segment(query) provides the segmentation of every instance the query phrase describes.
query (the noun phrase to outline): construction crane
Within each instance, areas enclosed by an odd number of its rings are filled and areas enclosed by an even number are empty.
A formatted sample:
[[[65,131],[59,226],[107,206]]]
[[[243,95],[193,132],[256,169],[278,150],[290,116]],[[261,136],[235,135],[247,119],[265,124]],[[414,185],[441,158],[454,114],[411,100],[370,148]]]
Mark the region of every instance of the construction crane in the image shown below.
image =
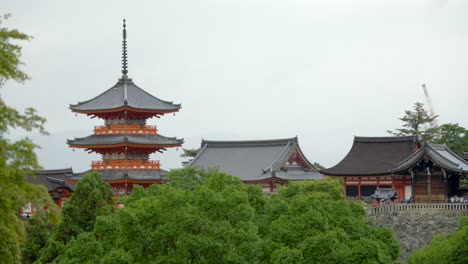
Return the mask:
[[[432,103],[432,101],[427,88],[426,85],[427,84],[422,84],[422,86],[427,104],[429,109],[429,114],[431,117],[435,116],[435,112],[434,107]],[[433,128],[437,128],[438,126],[437,119],[435,119],[430,123],[430,127]]]

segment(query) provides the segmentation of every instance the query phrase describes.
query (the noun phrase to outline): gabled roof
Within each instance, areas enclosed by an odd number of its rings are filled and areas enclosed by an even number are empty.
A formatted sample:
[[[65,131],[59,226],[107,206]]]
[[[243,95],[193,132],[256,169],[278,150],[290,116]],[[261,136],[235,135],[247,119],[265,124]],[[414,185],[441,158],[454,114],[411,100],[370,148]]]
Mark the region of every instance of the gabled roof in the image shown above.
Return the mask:
[[[59,188],[65,188],[70,190],[74,187],[71,185],[66,183],[66,179],[74,174],[72,168],[64,168],[66,169],[47,170],[43,170],[35,171],[33,176],[27,176],[27,181],[32,184],[36,184],[45,186],[49,192],[53,191]]]
[[[355,137],[351,149],[347,155],[335,166],[321,171],[325,175],[349,176],[370,175],[379,175],[386,174],[398,164],[416,151],[419,147],[417,136],[404,136],[402,137]]]
[[[322,178],[322,176],[317,170],[305,157],[299,147],[297,137],[292,138],[273,140],[235,141],[214,141],[202,140],[202,147],[199,153],[188,166],[198,166],[205,169],[212,168],[217,168],[221,171],[238,177],[244,181],[256,181],[274,178],[285,180],[305,180]],[[304,164],[295,166],[284,166],[293,155],[298,155]]]
[[[178,139],[174,137],[167,137],[157,134],[152,135],[128,134],[99,135],[94,134],[87,137],[80,138],[76,138],[72,140],[67,140],[67,144],[73,147],[81,147],[106,146],[119,145],[123,144],[161,146],[178,146],[183,143],[183,139]]]
[[[95,111],[112,110],[116,110],[125,107],[136,110],[159,111],[166,113],[177,112],[181,107],[181,105],[159,99],[140,88],[133,83],[131,78],[121,78],[115,85],[101,94],[89,100],[72,105],[70,105],[70,109],[75,112],[86,113],[91,113]]]
[[[449,149],[446,145],[436,144],[426,144],[420,149],[415,153],[406,159],[399,163],[396,167],[391,170],[392,173],[396,173],[408,170],[414,166],[422,160],[428,158],[432,160],[435,164],[446,170],[457,173],[468,173],[468,162],[464,160],[457,155]]]

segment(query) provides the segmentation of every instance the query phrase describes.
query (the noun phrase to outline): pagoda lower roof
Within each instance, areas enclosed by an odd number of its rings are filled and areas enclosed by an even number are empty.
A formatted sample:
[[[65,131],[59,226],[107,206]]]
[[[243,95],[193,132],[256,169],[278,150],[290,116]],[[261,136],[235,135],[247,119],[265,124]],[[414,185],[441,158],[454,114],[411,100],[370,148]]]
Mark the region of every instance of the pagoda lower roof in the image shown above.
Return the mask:
[[[179,146],[183,143],[183,139],[178,139],[174,137],[166,137],[158,134],[152,135],[128,134],[115,134],[113,135],[91,135],[87,137],[80,138],[76,138],[71,140],[67,140],[67,144],[71,147],[92,148],[106,147],[113,146],[122,146],[131,145],[155,147],[175,147]]]
[[[112,87],[101,94],[89,100],[72,105],[70,105],[70,109],[75,112],[84,113],[104,112],[107,111],[111,112],[120,110],[124,108],[132,110],[165,113],[177,112],[181,108],[181,104],[174,104],[171,102],[162,100],[152,95],[140,88],[132,82],[132,79],[123,77]]]
[[[128,181],[134,180],[135,181],[157,181],[166,180],[167,171],[160,169],[155,170],[113,170],[97,171],[101,174],[103,181],[107,182],[127,180]],[[88,173],[92,172],[92,170],[88,170],[80,173],[73,174],[73,176],[68,179],[74,181],[79,181],[82,177]]]

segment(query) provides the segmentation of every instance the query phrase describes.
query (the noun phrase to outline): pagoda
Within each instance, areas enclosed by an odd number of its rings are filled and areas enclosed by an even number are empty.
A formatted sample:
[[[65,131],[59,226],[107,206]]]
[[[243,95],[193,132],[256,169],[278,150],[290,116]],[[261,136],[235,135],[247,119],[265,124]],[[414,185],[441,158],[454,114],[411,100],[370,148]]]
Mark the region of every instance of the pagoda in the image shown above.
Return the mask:
[[[159,99],[140,88],[128,76],[126,26],[124,18],[123,23],[122,62],[122,76],[114,86],[92,99],[69,106],[72,112],[88,115],[92,118],[100,118],[104,121],[104,125],[96,126],[92,135],[67,141],[69,147],[85,149],[89,153],[97,153],[102,155],[102,160],[92,162],[91,170],[100,172],[105,182],[109,183],[114,190],[123,194],[132,189],[134,184],[141,185],[147,187],[152,184],[163,183],[165,171],[161,170],[159,161],[149,159],[150,154],[157,152],[161,153],[169,148],[180,147],[183,143],[183,139],[178,139],[174,137],[166,137],[159,134],[156,126],[147,124],[147,119],[155,117],[159,118],[165,114],[179,112],[181,105]],[[80,179],[82,175],[69,180],[72,182]]]

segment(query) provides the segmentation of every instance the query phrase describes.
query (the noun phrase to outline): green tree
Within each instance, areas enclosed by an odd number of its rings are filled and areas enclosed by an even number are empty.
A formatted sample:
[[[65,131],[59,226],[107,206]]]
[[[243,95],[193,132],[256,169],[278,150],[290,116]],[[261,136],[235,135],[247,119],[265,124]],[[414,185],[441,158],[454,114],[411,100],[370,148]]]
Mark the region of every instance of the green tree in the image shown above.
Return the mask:
[[[273,256],[283,256],[287,261],[287,255],[304,263],[396,263],[399,256],[399,244],[389,229],[372,227],[366,223],[365,212],[360,204],[344,200],[342,183],[332,178],[307,182],[291,182],[289,187],[280,189],[278,193],[272,196],[265,213],[269,218],[263,223],[270,223],[267,227],[259,228],[260,235],[269,246],[266,250],[267,262],[274,263],[279,260],[273,258]]]
[[[432,140],[437,134],[437,127],[431,127],[431,123],[437,119],[438,115],[430,115],[422,103],[416,102],[413,107],[413,111],[409,110],[405,110],[405,116],[399,119],[404,123],[402,128],[395,129],[395,131],[388,130],[387,132],[393,135],[398,136],[406,136],[415,135],[419,137],[422,142],[427,142]]]
[[[188,160],[182,161],[183,168],[184,167],[188,166],[188,165],[193,159],[193,158],[197,156],[200,150],[201,149],[194,149],[196,148],[188,149],[184,149],[183,147],[183,152],[180,156],[187,159]]]
[[[82,233],[89,232],[93,230],[96,218],[101,215],[109,215],[114,211],[115,207],[113,200],[113,192],[108,184],[103,183],[101,176],[98,172],[92,172],[87,174],[78,182],[70,199],[64,205],[62,211],[62,216],[59,223],[54,229],[50,237],[47,242],[46,247],[42,249],[39,255],[40,262],[45,263],[51,262],[57,258],[63,251],[68,242]]]
[[[58,219],[57,208],[44,187],[29,184],[26,180],[26,175],[32,175],[33,171],[40,168],[34,150],[38,147],[29,138],[24,138],[17,141],[11,141],[7,136],[10,129],[22,129],[29,132],[35,130],[45,134],[44,125],[45,119],[37,115],[33,108],[27,108],[23,114],[9,106],[0,97],[0,225],[0,259],[5,263],[19,263],[21,257],[20,246],[26,241],[23,223],[18,214],[25,203],[31,202],[39,212],[44,208],[48,208],[46,215],[54,221]],[[12,30],[1,26],[4,20],[10,16],[5,14],[0,20],[0,88],[10,79],[21,83],[29,78],[20,68],[21,47],[17,42],[30,39],[31,37],[14,29]]]
[[[434,143],[441,144],[445,144],[453,151],[458,155],[462,156],[464,151],[468,151],[468,131],[464,127],[460,127],[458,123],[455,124],[450,123],[444,124],[439,127],[439,137],[433,140]]]
[[[81,235],[65,249],[64,253],[59,259],[58,263],[86,262],[95,262],[97,258],[102,263],[118,262],[123,263],[240,263],[255,262],[259,240],[257,229],[254,220],[254,210],[250,204],[251,198],[246,190],[250,187],[243,185],[239,179],[216,171],[208,173],[200,171],[196,172],[193,168],[175,170],[169,173],[168,178],[180,177],[181,172],[203,175],[200,179],[201,183],[190,189],[176,181],[163,185],[154,185],[147,189],[139,189],[137,193],[138,199],[127,199],[124,208],[109,216],[98,217],[92,236],[85,233]],[[96,248],[93,252],[80,252],[80,248],[90,248]],[[99,248],[107,249],[99,252]]]
[[[197,168],[185,168],[180,170],[171,171],[168,176],[171,180],[168,184],[151,186],[147,189],[139,188],[126,200],[125,207],[110,215],[97,217],[93,231],[82,233],[69,241],[55,262],[59,263],[324,263],[395,263],[399,255],[399,245],[389,229],[372,227],[366,224],[364,210],[360,204],[344,200],[342,183],[332,179],[303,182],[294,182],[270,197],[263,192],[260,186],[245,185],[237,178],[214,170],[204,171]],[[183,181],[194,176],[193,187],[188,187]]]
[[[54,221],[53,221],[42,212],[38,212],[26,221],[25,225],[27,242],[21,249],[22,255],[22,263],[33,263],[37,260],[38,256],[39,250],[43,248],[46,244],[47,239],[50,237],[52,231],[56,224]]]
[[[422,263],[433,264],[446,263],[461,264],[468,263],[468,217],[460,217],[459,224],[459,230],[454,233],[446,235],[438,235],[424,248],[415,252],[409,256],[407,263],[411,264]]]
[[[323,170],[326,169],[324,166],[317,162],[314,162],[313,165],[315,167],[319,170]]]

